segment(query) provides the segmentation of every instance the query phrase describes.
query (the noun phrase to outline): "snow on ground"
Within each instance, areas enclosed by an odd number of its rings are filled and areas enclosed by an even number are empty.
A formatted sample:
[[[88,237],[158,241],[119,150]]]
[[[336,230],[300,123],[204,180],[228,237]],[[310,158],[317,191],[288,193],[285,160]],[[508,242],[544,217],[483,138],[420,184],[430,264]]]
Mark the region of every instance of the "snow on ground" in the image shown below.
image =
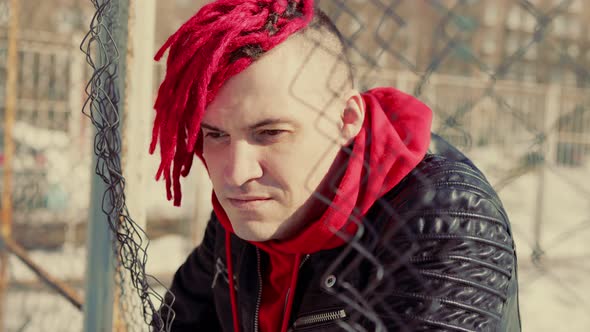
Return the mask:
[[[17,331],[22,332],[35,332],[52,331],[75,332],[82,331],[83,323],[83,314],[79,311],[62,297],[57,296],[52,292],[46,290],[42,291],[18,290],[10,290],[7,295],[7,306],[5,306],[6,328],[7,332]]]
[[[524,332],[583,332],[590,331],[590,302],[585,294],[590,294],[590,192],[590,165],[579,168],[558,167],[545,172],[545,190],[542,198],[541,245],[545,252],[538,265],[533,264],[531,257],[534,245],[535,213],[538,208],[537,199],[540,171],[533,171],[517,177],[498,192],[511,219],[519,260],[520,306]],[[26,321],[31,320],[22,331],[81,331],[82,315],[62,299],[47,291],[10,290],[8,298],[9,331],[17,331]],[[171,276],[190,252],[191,247],[186,238],[179,236],[166,236],[152,241],[148,250],[147,272],[151,274]],[[62,278],[84,278],[86,254],[84,247],[71,251],[49,252],[32,252],[31,256],[56,276]],[[516,158],[509,152],[493,149],[481,149],[467,153],[484,172],[493,185],[517,168],[515,163],[505,162]],[[13,280],[30,281],[34,279],[27,269],[12,257],[10,263],[11,276]]]

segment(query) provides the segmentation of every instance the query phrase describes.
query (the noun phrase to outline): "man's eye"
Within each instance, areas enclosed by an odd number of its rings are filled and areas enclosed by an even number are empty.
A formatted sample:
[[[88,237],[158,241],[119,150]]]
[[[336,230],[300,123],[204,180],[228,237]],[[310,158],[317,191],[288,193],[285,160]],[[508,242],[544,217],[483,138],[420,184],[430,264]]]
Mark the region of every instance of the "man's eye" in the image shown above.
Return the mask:
[[[222,138],[222,137],[226,136],[226,134],[219,132],[208,132],[205,134],[205,138],[206,137],[214,139]]]
[[[269,130],[263,130],[259,133],[262,135],[267,136],[277,136],[287,131],[283,130],[274,130],[267,129]]]

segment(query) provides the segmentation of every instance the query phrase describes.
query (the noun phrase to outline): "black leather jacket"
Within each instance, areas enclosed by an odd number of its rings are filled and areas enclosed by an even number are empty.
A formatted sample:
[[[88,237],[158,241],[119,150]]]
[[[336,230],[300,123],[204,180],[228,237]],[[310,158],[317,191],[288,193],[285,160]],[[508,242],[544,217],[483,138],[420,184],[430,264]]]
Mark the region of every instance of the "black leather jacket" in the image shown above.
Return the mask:
[[[350,245],[315,253],[304,258],[300,268],[290,326],[293,331],[521,331],[520,322],[515,250],[509,221],[499,199],[480,171],[464,155],[433,134],[430,152],[418,166],[391,191],[372,207],[366,217],[367,222],[360,237]],[[176,314],[170,331],[232,331],[232,319],[225,259],[225,230],[212,215],[202,244],[194,250],[175,275],[171,289],[176,298],[171,306]],[[234,267],[241,332],[256,332],[262,272],[267,261],[266,253],[232,235],[232,259]],[[164,307],[159,311],[165,320],[170,310]],[[172,298],[168,292],[165,303],[170,304]]]

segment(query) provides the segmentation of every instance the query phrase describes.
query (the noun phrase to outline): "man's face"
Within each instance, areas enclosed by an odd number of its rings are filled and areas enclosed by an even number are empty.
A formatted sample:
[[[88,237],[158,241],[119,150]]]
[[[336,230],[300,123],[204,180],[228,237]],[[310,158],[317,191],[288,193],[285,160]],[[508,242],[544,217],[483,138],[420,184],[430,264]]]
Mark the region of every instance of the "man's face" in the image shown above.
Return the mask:
[[[305,59],[310,50],[295,40],[288,40],[258,60],[245,70],[225,83],[216,98],[207,108],[202,123],[204,141],[203,154],[217,198],[227,214],[236,234],[245,240],[260,241],[285,238],[291,235],[314,215],[312,193],[318,189],[334,160],[340,148],[342,124],[340,110],[345,106],[345,100],[340,99],[329,101],[334,98],[327,86],[331,68],[336,62],[333,56],[314,51],[312,59]]]

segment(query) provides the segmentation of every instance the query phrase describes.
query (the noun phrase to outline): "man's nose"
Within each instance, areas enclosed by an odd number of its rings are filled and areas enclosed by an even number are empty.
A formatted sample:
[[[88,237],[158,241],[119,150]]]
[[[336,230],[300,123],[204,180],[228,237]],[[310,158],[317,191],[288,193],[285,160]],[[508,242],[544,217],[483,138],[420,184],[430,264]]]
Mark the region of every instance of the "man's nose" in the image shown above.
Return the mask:
[[[224,171],[224,177],[227,185],[238,187],[254,179],[260,178],[263,174],[262,169],[259,163],[255,147],[244,141],[231,142],[228,159]]]

